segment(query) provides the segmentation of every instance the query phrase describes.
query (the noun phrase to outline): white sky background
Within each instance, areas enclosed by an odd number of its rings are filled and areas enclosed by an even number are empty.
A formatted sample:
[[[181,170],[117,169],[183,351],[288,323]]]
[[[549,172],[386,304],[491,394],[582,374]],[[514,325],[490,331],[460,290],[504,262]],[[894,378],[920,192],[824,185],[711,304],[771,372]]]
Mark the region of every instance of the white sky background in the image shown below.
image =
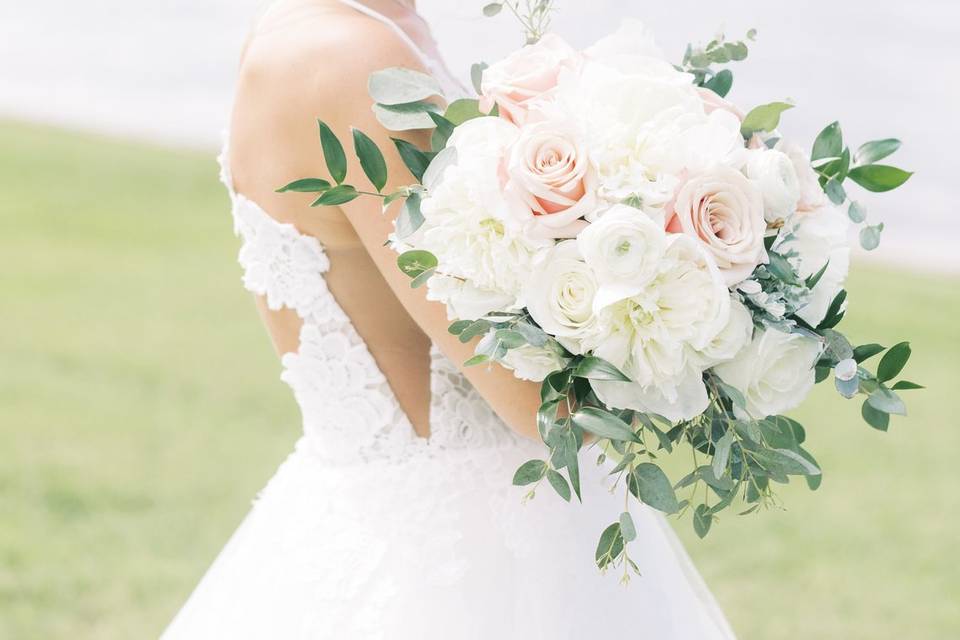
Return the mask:
[[[679,60],[687,40],[706,42],[721,28],[731,37],[740,37],[752,26],[760,32],[747,61],[733,65],[735,80],[731,97],[743,107],[791,97],[798,107],[784,115],[784,133],[808,147],[822,126],[838,118],[851,144],[888,136],[902,138],[906,146],[890,160],[918,174],[899,191],[883,195],[863,194],[856,186],[849,189],[867,205],[872,219],[888,223],[880,255],[960,272],[960,251],[955,248],[960,222],[952,192],[960,181],[960,76],[960,3],[949,0],[817,0],[806,2],[774,0],[561,0],[553,29],[580,47],[613,30],[623,16],[639,17],[653,27],[667,55]],[[247,28],[264,0],[0,0],[0,114],[157,140],[168,144],[214,148],[226,121],[238,51]],[[453,71],[466,78],[471,62],[495,60],[519,44],[519,28],[506,13],[491,20],[479,17],[484,0],[418,0]]]

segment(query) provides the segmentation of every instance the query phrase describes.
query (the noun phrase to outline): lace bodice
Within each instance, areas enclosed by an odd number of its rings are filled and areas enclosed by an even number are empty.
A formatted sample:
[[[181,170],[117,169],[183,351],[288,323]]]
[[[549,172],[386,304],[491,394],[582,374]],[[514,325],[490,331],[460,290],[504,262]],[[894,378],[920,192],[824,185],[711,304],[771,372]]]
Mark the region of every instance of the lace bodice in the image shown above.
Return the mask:
[[[228,162],[227,145],[220,156],[221,178],[230,193],[235,233],[243,240],[239,255],[245,289],[264,297],[270,309],[292,308],[302,320],[298,351],[282,356],[282,379],[291,387],[302,413],[304,436],[300,445],[329,461],[353,462],[374,459],[404,458],[451,448],[496,447],[516,443],[517,437],[506,427],[453,364],[434,347],[431,351],[431,436],[428,441],[418,437],[370,351],[328,289],[323,275],[331,265],[318,239],[300,233],[293,225],[278,222],[251,200],[235,192]]]

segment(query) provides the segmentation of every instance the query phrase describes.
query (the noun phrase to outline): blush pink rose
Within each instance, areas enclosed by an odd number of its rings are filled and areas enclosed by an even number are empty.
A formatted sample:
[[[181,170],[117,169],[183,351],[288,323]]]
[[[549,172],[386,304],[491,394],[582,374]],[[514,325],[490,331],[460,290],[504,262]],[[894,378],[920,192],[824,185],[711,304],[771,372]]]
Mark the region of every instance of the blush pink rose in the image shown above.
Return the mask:
[[[525,124],[531,104],[555,88],[562,70],[577,68],[581,55],[557,35],[547,34],[536,43],[526,46],[484,70],[481,85],[480,108],[487,113],[497,104],[500,116],[517,125]]]
[[[512,146],[506,162],[505,191],[511,199],[518,219],[532,221],[535,230],[539,235],[551,238],[574,237],[587,224],[581,219],[596,208],[598,178],[585,147],[570,127],[561,122],[548,120],[523,127],[519,137]]]
[[[668,214],[666,227],[668,232],[685,234],[697,238],[713,258],[727,285],[732,287],[746,279],[758,265],[769,261],[763,242],[766,227],[762,194],[756,186],[740,172],[725,166],[717,166],[710,170],[690,177],[679,190]]]

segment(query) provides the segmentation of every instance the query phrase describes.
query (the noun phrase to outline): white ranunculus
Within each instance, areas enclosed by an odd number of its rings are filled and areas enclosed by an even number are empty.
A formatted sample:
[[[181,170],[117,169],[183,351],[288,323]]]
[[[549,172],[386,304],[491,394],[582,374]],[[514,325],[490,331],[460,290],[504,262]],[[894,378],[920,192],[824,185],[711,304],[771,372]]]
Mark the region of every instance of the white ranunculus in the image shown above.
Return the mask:
[[[662,227],[651,221],[647,215],[635,208],[624,205],[615,205],[580,233],[576,241],[586,263],[593,269],[600,284],[600,290],[593,303],[596,310],[640,292],[657,273],[661,266],[660,262],[667,245],[667,237]]]
[[[774,148],[787,155],[793,165],[798,179],[799,195],[797,210],[802,212],[815,210],[828,202],[816,172],[812,169],[809,153],[799,146],[781,139]]]
[[[756,186],[740,172],[718,164],[710,170],[691,176],[677,194],[673,208],[673,215],[666,228],[672,232],[685,234],[700,241],[716,262],[728,286],[733,286],[749,277],[758,264],[766,263],[768,258],[764,244],[766,227],[762,197]]]
[[[567,366],[569,359],[561,356],[553,349],[546,347],[536,347],[529,344],[518,348],[510,349],[501,361],[509,368],[513,370],[514,376],[519,379],[537,382],[541,382],[548,375]]]
[[[788,156],[777,150],[757,150],[748,151],[746,167],[746,175],[758,185],[763,197],[766,221],[771,222],[787,219],[796,210],[800,195],[800,183],[793,163]]]
[[[808,303],[795,314],[812,326],[817,326],[823,319],[832,301],[842,288],[848,274],[850,259],[849,231],[850,221],[843,211],[828,204],[796,217],[791,236],[782,246],[783,250],[797,252],[797,257],[791,259],[800,277],[806,278],[818,272],[827,264],[826,270],[812,291],[812,295]]]
[[[732,297],[730,301],[730,310],[729,319],[726,326],[703,348],[697,352],[703,359],[703,366],[708,367],[718,363],[731,360],[751,341],[754,329],[753,318],[746,306],[737,299]]]
[[[616,301],[600,310],[597,332],[583,343],[597,355],[611,361],[635,382],[598,382],[593,385],[600,399],[614,407],[653,411],[675,420],[693,418],[707,407],[707,395],[702,380],[702,368],[698,352],[706,349],[729,323],[730,295],[717,269],[693,239],[683,235],[672,235],[667,238],[666,247],[659,261],[657,274],[636,295]]]
[[[576,241],[568,240],[558,244],[538,260],[523,296],[531,316],[543,330],[555,337],[572,352],[581,353],[580,340],[595,329],[596,318],[593,307],[598,287],[595,272],[583,261]]]
[[[781,414],[798,406],[810,392],[815,382],[814,367],[822,351],[820,341],[797,333],[787,333],[769,328],[757,333],[752,342],[731,361],[717,365],[713,370],[722,380],[740,391],[746,400],[746,410],[751,418],[761,419],[767,416]]]

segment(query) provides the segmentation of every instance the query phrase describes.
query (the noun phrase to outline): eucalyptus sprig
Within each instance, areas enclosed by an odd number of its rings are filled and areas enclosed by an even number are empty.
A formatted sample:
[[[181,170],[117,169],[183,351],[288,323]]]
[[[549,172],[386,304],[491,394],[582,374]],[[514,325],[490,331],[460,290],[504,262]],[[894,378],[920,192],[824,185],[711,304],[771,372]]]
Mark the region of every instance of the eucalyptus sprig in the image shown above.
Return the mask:
[[[483,7],[483,14],[488,17],[496,16],[506,7],[515,17],[523,27],[526,44],[533,44],[540,40],[549,28],[550,23],[554,9],[554,0],[500,0],[489,3]]]
[[[709,89],[721,97],[725,97],[730,91],[733,81],[733,72],[729,69],[715,70],[712,65],[743,61],[747,58],[749,51],[747,41],[755,41],[757,33],[756,29],[751,29],[746,33],[745,40],[727,41],[723,33],[719,34],[705,46],[688,44],[681,63],[677,69],[693,74],[695,83],[699,86]]]

